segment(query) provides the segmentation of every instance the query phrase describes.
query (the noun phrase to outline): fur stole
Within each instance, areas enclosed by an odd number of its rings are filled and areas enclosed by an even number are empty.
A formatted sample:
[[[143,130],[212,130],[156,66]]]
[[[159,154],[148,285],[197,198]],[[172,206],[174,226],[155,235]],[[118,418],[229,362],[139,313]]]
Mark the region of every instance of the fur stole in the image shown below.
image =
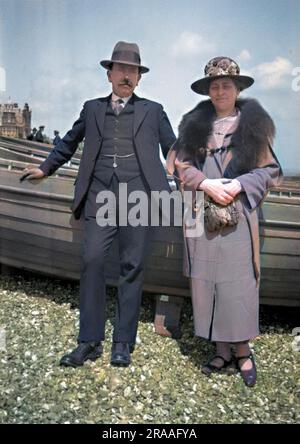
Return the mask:
[[[231,177],[248,172],[258,166],[266,151],[272,142],[275,135],[275,127],[273,121],[269,115],[259,103],[253,99],[238,99],[236,105],[241,112],[240,120],[238,126],[231,139],[230,146],[232,150],[232,159],[228,165]],[[198,166],[204,163],[206,156],[206,150],[208,138],[212,131],[213,123],[216,116],[214,107],[211,100],[201,101],[193,110],[184,115],[179,127],[179,136],[175,148],[177,152],[182,151],[186,160],[191,160]]]

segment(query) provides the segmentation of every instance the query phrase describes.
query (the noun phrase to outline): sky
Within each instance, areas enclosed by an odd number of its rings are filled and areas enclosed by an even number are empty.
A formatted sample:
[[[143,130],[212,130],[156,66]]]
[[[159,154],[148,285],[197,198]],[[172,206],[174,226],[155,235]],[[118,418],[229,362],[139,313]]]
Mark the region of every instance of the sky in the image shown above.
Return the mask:
[[[138,43],[141,52],[142,64],[150,68],[150,72],[144,75],[136,91],[138,95],[162,103],[176,133],[182,115],[206,97],[195,94],[190,87],[192,82],[202,77],[205,65],[212,57],[222,55],[236,59],[243,73],[255,77],[255,85],[241,94],[245,97],[255,97],[268,110],[275,122],[277,131],[274,148],[286,174],[300,173],[300,142],[299,138],[300,112],[300,0],[167,0],[0,0],[0,102],[15,101],[22,107],[26,101],[32,110],[32,126],[46,125],[45,133],[52,138],[54,129],[59,130],[62,136],[72,125],[86,100],[107,95],[112,91],[105,71],[99,64],[99,60],[110,59],[115,43],[120,40]]]

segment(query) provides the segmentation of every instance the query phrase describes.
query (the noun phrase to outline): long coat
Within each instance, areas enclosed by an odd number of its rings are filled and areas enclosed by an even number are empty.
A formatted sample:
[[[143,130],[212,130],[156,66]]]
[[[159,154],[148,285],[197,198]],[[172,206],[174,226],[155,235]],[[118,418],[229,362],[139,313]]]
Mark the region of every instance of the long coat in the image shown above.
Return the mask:
[[[62,165],[70,159],[76,150],[80,142],[84,139],[84,147],[78,174],[75,185],[75,194],[72,208],[75,218],[79,219],[92,178],[96,160],[102,146],[105,115],[111,96],[103,98],[93,99],[85,103],[78,119],[74,124],[71,130],[64,136],[45,161],[41,164],[40,168],[47,176],[52,174]],[[141,170],[141,174],[149,189],[155,191],[170,190],[164,169],[160,159],[159,144],[161,147],[164,157],[166,157],[170,146],[175,142],[175,137],[167,116],[160,104],[146,99],[140,98],[134,94],[134,116],[133,137],[134,147]]]
[[[237,342],[250,339],[258,334],[258,295],[260,272],[259,255],[259,245],[258,208],[262,202],[269,188],[277,185],[280,179],[281,171],[279,163],[269,145],[268,137],[261,139],[265,143],[256,159],[257,165],[246,172],[239,173],[236,167],[234,146],[223,153],[217,151],[203,157],[200,168],[198,163],[188,156],[185,149],[191,141],[185,132],[193,135],[195,146],[202,147],[203,141],[207,142],[210,134],[202,134],[212,126],[207,125],[204,131],[195,132],[194,124],[205,117],[201,105],[190,113],[180,128],[178,141],[168,155],[167,166],[170,173],[176,172],[185,190],[197,190],[204,179],[231,178],[235,177],[242,184],[242,191],[238,197],[238,205],[241,215],[237,227],[227,227],[211,234],[205,230],[201,236],[196,238],[185,238],[183,271],[186,276],[190,277],[194,311],[195,330],[197,335],[216,341]],[[231,146],[233,140],[239,140],[240,133],[247,138],[247,128],[253,124],[253,118],[248,116],[247,103],[242,102],[240,123],[224,145]],[[250,102],[250,107],[260,113],[260,104]],[[191,165],[187,168],[182,168],[178,162],[187,161]],[[244,163],[239,150],[239,167]],[[251,152],[251,143],[243,149]],[[263,131],[268,134],[266,127]]]

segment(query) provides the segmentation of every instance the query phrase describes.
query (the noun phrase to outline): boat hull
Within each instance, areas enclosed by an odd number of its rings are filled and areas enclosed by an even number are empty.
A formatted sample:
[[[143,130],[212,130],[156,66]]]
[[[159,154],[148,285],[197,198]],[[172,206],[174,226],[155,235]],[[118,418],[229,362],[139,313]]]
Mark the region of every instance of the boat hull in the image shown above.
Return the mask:
[[[1,207],[0,222],[0,263],[11,266],[62,278],[79,280],[81,265],[81,254],[83,233],[82,226],[83,222],[74,220],[70,209],[73,195],[75,171],[59,169],[56,176],[33,182],[19,182],[22,169],[26,164],[0,159],[0,203]],[[271,191],[262,207],[260,232],[262,275],[260,294],[261,303],[277,305],[300,306],[300,190],[283,188]],[[160,229],[154,233],[150,252],[147,263],[144,290],[155,293],[182,296],[189,296],[189,282],[182,275],[183,243],[182,228],[177,227]],[[112,285],[117,285],[119,274],[118,249],[115,241],[110,252],[106,269],[107,282]]]

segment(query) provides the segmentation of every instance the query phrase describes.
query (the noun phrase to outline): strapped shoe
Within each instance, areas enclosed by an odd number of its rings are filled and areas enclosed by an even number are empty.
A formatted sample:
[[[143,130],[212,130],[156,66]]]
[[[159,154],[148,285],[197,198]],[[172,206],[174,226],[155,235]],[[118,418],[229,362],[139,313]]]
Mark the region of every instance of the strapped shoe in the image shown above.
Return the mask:
[[[221,371],[221,370],[226,368],[232,363],[232,359],[228,360],[226,360],[223,356],[219,355],[215,355],[210,359],[208,363],[203,366],[202,365],[201,372],[207,376],[210,376],[212,373]],[[224,363],[220,366],[217,366],[211,362],[218,358],[222,360],[223,362]]]
[[[101,356],[103,352],[103,348],[101,343],[91,342],[80,342],[76,349],[75,349],[70,353],[63,356],[60,361],[60,365],[67,366],[75,367],[82,366],[86,360],[94,361]]]
[[[257,375],[256,366],[253,354],[251,352],[249,355],[241,356],[236,356],[237,366],[241,374],[243,380],[246,386],[251,387],[255,386]],[[252,363],[252,368],[248,370],[242,370],[240,367],[239,361],[243,359],[250,359]]]

